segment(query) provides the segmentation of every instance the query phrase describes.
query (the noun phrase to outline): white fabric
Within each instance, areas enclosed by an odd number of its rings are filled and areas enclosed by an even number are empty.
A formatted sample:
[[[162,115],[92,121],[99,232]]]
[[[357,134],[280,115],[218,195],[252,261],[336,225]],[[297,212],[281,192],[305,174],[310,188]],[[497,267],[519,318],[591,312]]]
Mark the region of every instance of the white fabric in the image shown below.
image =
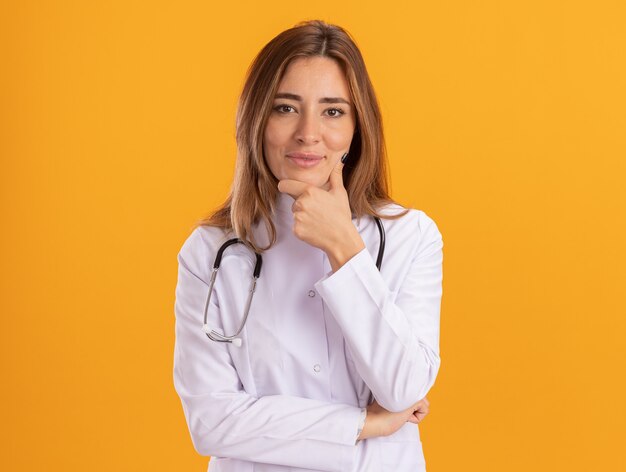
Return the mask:
[[[197,227],[184,243],[178,255],[179,268],[175,302],[176,336],[174,359],[174,384],[181,401],[194,446],[201,455],[210,456],[209,472],[362,471],[426,471],[418,425],[408,422],[393,435],[356,441],[362,410],[374,399],[388,411],[402,411],[427,395],[439,371],[439,328],[442,287],[443,239],[434,221],[422,211],[412,209],[399,220],[382,220],[386,230],[386,247],[380,273],[375,264],[379,243],[378,227],[370,216],[352,220],[367,246],[333,274],[326,253],[298,239],[292,232],[292,196],[280,194],[274,220],[277,226],[277,244],[263,254],[263,264],[240,347],[211,341],[202,330],[208,283],[217,250],[231,235],[212,227]],[[255,255],[240,243],[225,249],[208,313],[208,324],[222,334],[233,335],[240,326],[252,278]],[[253,228],[258,241],[264,246],[269,240],[264,225]],[[403,209],[398,205],[388,205],[382,213],[393,214]]]
[[[358,428],[357,433],[357,443],[362,440],[359,437],[364,428],[366,420],[367,414],[367,407],[363,407],[362,410]]]

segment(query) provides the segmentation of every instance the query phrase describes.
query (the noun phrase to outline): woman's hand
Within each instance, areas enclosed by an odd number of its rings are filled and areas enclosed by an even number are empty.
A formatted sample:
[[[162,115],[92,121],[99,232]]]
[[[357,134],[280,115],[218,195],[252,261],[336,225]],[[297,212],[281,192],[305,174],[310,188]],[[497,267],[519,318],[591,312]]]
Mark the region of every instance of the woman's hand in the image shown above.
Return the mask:
[[[413,414],[409,417],[408,421],[415,424],[419,424],[429,412],[429,402],[425,396],[424,398],[415,404],[412,408],[415,408]]]
[[[407,421],[416,424],[420,423],[429,411],[429,403],[426,397],[402,412],[390,412],[382,407],[375,401],[367,407],[366,422],[359,439],[365,439],[369,437],[384,436],[388,436],[399,430]]]
[[[292,209],[294,216],[293,233],[300,239],[326,252],[333,271],[335,271],[366,246],[352,222],[352,217],[347,193],[343,183],[342,170],[344,165],[340,160],[331,173],[328,181],[327,190],[301,181],[286,179],[280,181],[278,185],[278,191],[291,195],[295,199]]]

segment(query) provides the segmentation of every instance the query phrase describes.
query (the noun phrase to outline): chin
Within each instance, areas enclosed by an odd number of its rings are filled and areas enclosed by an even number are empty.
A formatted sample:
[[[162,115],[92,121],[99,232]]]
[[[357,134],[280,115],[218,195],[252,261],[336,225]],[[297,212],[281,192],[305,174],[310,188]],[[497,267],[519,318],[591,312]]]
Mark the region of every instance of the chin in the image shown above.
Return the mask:
[[[329,179],[324,180],[318,179],[308,179],[307,182],[308,183],[317,187],[320,188],[324,186],[328,180]]]
[[[284,179],[291,179],[296,180],[318,187],[322,187],[328,182],[328,178],[324,179],[311,175],[295,175],[286,173]]]

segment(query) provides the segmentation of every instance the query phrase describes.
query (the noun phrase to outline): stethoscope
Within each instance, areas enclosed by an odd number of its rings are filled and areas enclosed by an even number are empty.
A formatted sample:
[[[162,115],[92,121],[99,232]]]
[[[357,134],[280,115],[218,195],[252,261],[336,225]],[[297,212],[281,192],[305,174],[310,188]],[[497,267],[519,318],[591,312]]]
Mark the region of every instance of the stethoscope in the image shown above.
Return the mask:
[[[257,280],[260,276],[262,261],[262,256],[255,252],[256,257],[256,261],[253,273],[253,277],[252,286],[247,300],[242,324],[234,335],[230,336],[223,335],[211,329],[207,322],[207,314],[213,288],[224,250],[230,246],[237,243],[245,244],[240,238],[234,238],[225,242],[218,251],[215,260],[209,284],[208,293],[204,310],[204,321],[202,329],[206,334],[209,339],[218,342],[230,342],[235,346],[240,347],[242,343],[242,339],[237,337],[242,330],[246,322],[251,304],[256,285]],[[379,230],[380,240],[376,264],[379,271],[381,266],[385,247],[385,230],[379,217],[373,216]]]

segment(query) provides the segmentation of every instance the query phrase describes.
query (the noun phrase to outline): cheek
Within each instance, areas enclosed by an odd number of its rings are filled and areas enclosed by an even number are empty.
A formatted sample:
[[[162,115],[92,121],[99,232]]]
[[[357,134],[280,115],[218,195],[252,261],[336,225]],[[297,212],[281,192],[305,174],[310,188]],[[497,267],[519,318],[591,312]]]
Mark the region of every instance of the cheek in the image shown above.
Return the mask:
[[[276,145],[275,142],[275,134],[270,125],[268,125],[264,133],[263,140],[263,145],[265,153],[272,152]]]
[[[264,140],[268,145],[270,147],[276,148],[284,145],[288,139],[290,131],[285,124],[279,123],[274,120],[270,119],[267,124],[264,135]]]
[[[268,124],[265,131],[263,139],[263,148],[266,160],[266,161],[270,167],[274,167],[277,160],[277,156],[280,152],[281,145],[281,141],[280,136],[275,128]]]
[[[354,127],[349,124],[339,126],[327,132],[326,140],[328,147],[335,150],[344,148],[348,147],[352,140],[354,132]]]

